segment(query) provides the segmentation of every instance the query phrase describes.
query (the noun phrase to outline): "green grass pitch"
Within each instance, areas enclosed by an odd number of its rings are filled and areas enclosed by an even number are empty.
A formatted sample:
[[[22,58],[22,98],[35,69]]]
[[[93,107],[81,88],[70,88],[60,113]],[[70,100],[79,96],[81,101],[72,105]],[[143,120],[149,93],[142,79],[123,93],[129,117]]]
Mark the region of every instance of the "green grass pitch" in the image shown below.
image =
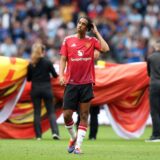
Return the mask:
[[[61,141],[56,141],[51,139],[51,134],[50,130],[43,135],[43,139],[40,141],[33,139],[26,140],[4,139],[0,139],[0,159],[3,160],[158,160],[160,157],[160,143],[146,143],[144,140],[150,136],[151,132],[151,127],[147,127],[144,134],[138,139],[130,140],[125,140],[118,137],[114,132],[110,126],[100,126],[97,138],[97,140],[93,141],[88,140],[88,133],[85,139],[83,144],[82,149],[84,153],[80,155],[68,154],[66,148],[67,148],[69,136],[64,126],[60,125],[60,129]]]

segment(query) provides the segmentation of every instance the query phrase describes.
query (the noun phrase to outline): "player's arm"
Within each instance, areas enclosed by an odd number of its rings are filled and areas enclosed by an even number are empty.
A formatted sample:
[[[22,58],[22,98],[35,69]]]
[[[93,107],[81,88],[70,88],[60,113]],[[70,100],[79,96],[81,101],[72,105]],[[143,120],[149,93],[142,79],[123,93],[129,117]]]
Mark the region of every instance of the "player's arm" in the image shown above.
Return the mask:
[[[93,29],[92,30],[94,34],[95,34],[97,38],[100,42],[101,46],[101,50],[102,52],[106,52],[110,50],[109,46],[105,40],[103,38],[99,32],[95,24],[93,22]]]
[[[67,57],[63,55],[61,55],[59,67],[59,79],[60,85],[65,85],[64,74],[65,69],[67,60]]]

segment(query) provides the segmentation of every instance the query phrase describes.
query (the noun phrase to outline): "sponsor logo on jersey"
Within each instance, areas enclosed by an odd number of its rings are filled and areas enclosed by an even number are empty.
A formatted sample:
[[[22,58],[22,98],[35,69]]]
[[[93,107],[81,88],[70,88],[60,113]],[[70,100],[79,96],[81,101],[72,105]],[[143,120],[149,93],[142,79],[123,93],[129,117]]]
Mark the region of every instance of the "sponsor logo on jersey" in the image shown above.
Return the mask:
[[[84,51],[82,50],[78,50],[77,54],[78,52],[78,56],[80,56],[80,57],[84,55]]]

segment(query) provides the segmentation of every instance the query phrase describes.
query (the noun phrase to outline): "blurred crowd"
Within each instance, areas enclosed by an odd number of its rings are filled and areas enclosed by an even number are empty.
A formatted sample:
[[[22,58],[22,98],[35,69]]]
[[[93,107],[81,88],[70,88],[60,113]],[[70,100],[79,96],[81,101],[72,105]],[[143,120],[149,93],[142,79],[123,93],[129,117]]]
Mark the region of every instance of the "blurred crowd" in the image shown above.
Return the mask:
[[[32,44],[36,41],[42,41],[46,46],[46,54],[53,62],[58,63],[60,47],[65,36],[76,33],[76,22],[79,17],[85,15],[89,16],[96,24],[100,32],[111,48],[110,54],[103,54],[100,58],[104,60],[110,59],[118,63],[126,63],[144,61],[148,55],[152,53],[152,45],[157,38],[160,37],[160,5],[159,0],[0,0],[0,55],[7,56],[12,56],[16,57],[29,58]]]

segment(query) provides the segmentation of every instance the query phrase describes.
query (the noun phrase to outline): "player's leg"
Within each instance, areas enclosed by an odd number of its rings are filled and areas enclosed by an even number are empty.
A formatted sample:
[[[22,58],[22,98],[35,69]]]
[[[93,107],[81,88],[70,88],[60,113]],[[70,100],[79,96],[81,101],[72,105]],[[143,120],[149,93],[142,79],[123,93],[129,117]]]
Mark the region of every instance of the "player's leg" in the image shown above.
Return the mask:
[[[78,105],[78,96],[77,92],[76,87],[75,85],[67,85],[65,89],[64,95],[63,112],[64,120],[66,129],[67,129],[70,136],[70,139],[68,148],[68,152],[71,153],[73,152],[75,148],[76,136],[76,132],[74,122],[72,117],[74,109],[75,111]]]
[[[80,150],[82,143],[87,131],[88,122],[88,118],[90,106],[90,102],[93,97],[94,97],[93,92],[92,84],[86,84],[79,86],[79,91],[80,107],[79,105],[80,109],[79,111],[80,117],[80,123],[78,127],[77,139],[74,153],[76,154],[80,154],[81,152]]]
[[[90,102],[86,102],[88,103],[80,103],[80,123],[78,127],[78,131],[77,136],[76,144],[74,153],[77,154],[81,153],[81,150],[80,150],[83,140],[85,137],[87,131],[88,121],[89,110],[90,106]]]

